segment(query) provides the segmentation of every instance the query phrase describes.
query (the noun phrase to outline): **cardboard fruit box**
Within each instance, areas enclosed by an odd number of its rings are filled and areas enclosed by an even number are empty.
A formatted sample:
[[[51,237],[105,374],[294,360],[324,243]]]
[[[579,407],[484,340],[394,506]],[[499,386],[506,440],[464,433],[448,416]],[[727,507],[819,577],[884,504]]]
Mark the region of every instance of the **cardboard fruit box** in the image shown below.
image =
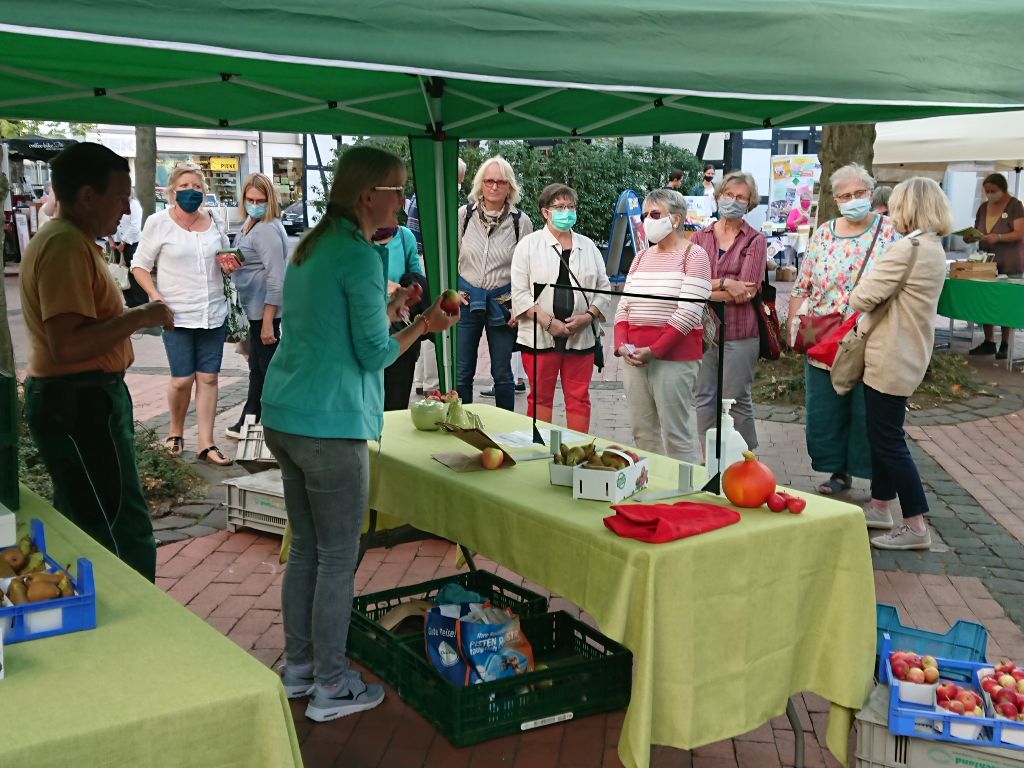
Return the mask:
[[[649,481],[649,461],[645,456],[636,461],[622,451],[608,448],[603,450],[620,456],[628,463],[625,468],[617,470],[605,469],[591,469],[582,464],[572,468],[572,486],[574,499],[589,499],[617,503],[645,489]]]
[[[997,266],[995,262],[956,261],[951,264],[949,274],[950,279],[996,280],[997,275]]]

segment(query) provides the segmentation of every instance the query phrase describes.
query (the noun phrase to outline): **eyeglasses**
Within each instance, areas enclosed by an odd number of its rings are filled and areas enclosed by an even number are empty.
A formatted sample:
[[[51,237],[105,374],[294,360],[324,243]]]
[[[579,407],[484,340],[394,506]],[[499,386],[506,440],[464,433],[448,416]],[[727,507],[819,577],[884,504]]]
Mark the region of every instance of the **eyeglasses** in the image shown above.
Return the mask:
[[[404,193],[404,186],[374,186],[372,190],[379,191],[388,191],[398,193]]]
[[[502,188],[509,185],[508,180],[502,179],[485,179],[482,181],[482,185],[495,188]]]
[[[255,205],[260,205],[264,204],[268,202],[266,198],[260,199],[254,199],[249,197],[245,197],[243,202]]]
[[[738,202],[745,205],[749,205],[749,198],[732,194],[733,193],[723,193],[720,197],[721,200]]]
[[[656,220],[666,216],[670,216],[671,214],[663,212],[657,209],[655,209],[649,212],[645,212],[641,213],[641,220],[645,220],[646,218],[650,218]]]
[[[548,206],[548,210],[555,211],[576,211],[577,209],[576,205],[570,204],[560,204]]]
[[[866,198],[871,193],[866,189],[860,189],[853,192],[834,196],[835,201],[841,204],[844,204],[856,199],[860,200]]]

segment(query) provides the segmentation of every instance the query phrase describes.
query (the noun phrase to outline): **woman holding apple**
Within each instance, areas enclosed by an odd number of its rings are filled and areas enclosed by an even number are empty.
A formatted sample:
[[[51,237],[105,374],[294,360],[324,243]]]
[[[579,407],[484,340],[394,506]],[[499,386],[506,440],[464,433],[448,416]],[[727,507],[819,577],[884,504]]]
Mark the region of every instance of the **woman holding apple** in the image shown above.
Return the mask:
[[[289,697],[311,696],[305,715],[318,723],[373,708],[384,700],[381,686],[365,684],[345,656],[360,532],[368,505],[369,471],[368,440],[380,440],[383,424],[383,370],[425,333],[447,330],[459,319],[458,305],[447,315],[437,302],[398,333],[389,334],[389,323],[405,318],[410,289],[398,288],[388,301],[384,249],[370,243],[377,229],[397,226],[397,214],[403,205],[406,173],[401,159],[374,147],[364,146],[348,149],[338,160],[325,217],[301,240],[287,269],[283,297],[289,309],[287,330],[268,369],[264,390],[262,419],[267,443],[281,467],[285,500],[293,537],[282,593],[286,662],[280,671]]]
[[[573,188],[557,183],[549,185],[540,193],[539,204],[546,226],[521,239],[513,255],[511,269],[512,293],[512,314],[518,321],[517,348],[522,352],[524,367],[529,378],[528,415],[537,414],[538,419],[551,422],[555,387],[560,376],[565,399],[567,427],[586,434],[590,427],[591,404],[589,394],[597,345],[601,343],[600,324],[610,311],[610,296],[598,293],[588,293],[586,289],[610,290],[603,257],[592,240],[573,231],[576,218],[577,194]],[[547,285],[538,297],[534,293],[534,284]],[[580,289],[550,288],[551,284],[574,286]]]

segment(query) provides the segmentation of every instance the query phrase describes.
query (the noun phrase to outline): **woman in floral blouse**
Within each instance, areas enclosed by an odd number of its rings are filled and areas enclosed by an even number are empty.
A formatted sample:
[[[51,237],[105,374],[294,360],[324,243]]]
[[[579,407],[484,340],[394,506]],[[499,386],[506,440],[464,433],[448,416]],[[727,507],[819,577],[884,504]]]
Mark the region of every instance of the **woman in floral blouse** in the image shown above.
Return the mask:
[[[862,166],[852,164],[839,168],[830,179],[833,194],[841,215],[819,227],[811,239],[791,296],[789,311],[789,339],[795,338],[798,315],[822,316],[834,313],[848,314],[848,297],[856,283],[863,264],[867,260],[866,272],[876,260],[884,257],[887,247],[900,237],[890,219],[871,210],[871,195],[876,183]],[[850,488],[853,476],[871,478],[871,455],[867,437],[863,388],[860,384],[848,395],[840,396],[832,388],[828,365],[807,356],[805,360],[806,442],[813,469],[831,476],[817,488],[821,494],[832,495]]]

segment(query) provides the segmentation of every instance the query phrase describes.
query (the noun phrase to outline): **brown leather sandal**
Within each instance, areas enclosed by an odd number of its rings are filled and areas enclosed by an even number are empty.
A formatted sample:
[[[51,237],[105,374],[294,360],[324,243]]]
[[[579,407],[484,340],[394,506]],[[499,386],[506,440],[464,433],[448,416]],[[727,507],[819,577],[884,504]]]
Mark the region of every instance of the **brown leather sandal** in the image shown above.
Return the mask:
[[[230,466],[234,463],[224,455],[216,445],[212,445],[197,454],[197,460],[206,462],[212,465],[224,467]]]
[[[179,457],[183,454],[184,444],[183,436],[177,435],[171,435],[166,438],[165,443],[165,447],[170,455],[175,457]]]

